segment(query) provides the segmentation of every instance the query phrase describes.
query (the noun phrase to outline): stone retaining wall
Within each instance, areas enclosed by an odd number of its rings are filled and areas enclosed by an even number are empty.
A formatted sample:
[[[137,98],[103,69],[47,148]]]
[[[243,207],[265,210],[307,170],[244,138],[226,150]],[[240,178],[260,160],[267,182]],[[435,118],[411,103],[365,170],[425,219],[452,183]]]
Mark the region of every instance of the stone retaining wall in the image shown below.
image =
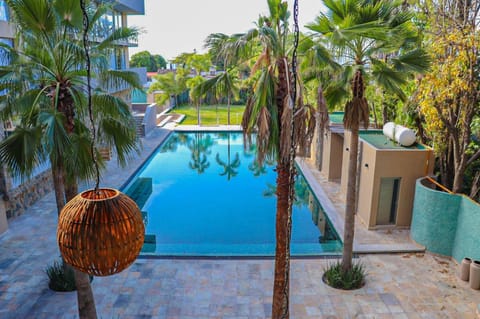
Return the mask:
[[[7,218],[15,217],[23,214],[25,210],[45,195],[53,190],[51,170],[48,170],[28,180],[24,181],[20,186],[14,189],[10,190],[7,194],[8,199],[5,203],[5,207]]]

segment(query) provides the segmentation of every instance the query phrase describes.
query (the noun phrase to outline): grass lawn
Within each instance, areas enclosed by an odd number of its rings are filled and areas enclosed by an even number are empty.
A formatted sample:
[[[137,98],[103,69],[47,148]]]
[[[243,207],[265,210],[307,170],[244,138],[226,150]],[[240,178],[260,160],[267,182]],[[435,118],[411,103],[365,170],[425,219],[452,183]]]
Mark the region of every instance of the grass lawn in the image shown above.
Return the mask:
[[[206,126],[223,125],[227,125],[227,105],[201,105],[200,107],[201,125]],[[170,113],[185,114],[186,116],[180,124],[183,125],[197,125],[197,110],[195,106],[191,105],[185,105],[183,106],[179,106],[174,108]],[[231,125],[239,125],[241,121],[245,107],[245,105],[230,105],[230,113]],[[218,113],[216,112],[218,107]]]

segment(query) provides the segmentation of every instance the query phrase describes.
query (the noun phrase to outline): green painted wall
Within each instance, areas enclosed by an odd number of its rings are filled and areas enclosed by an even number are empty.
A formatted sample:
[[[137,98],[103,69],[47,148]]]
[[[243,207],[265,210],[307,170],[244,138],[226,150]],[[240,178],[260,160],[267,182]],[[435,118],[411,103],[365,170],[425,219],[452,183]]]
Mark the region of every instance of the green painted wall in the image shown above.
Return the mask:
[[[452,253],[452,255],[457,261],[461,261],[465,256],[473,259],[480,260],[480,205],[466,197],[462,196],[458,196],[462,198],[458,218],[458,223],[456,236]]]
[[[411,237],[418,243],[425,246],[428,251],[443,255],[452,256],[459,262],[465,257],[480,259],[480,205],[472,201],[468,198],[464,196],[437,191],[429,188],[422,184],[422,179],[418,179],[416,185],[415,195],[411,228]]]
[[[142,90],[134,89],[133,88],[131,97],[132,103],[146,103],[147,101],[147,95],[146,93],[141,91]]]

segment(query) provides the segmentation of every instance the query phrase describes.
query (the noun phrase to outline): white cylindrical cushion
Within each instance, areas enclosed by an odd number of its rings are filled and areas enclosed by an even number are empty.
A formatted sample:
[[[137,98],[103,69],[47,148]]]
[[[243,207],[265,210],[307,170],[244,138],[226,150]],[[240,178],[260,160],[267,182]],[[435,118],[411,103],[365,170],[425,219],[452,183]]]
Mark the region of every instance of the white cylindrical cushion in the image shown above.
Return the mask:
[[[388,122],[384,124],[383,129],[383,134],[392,140],[395,140],[395,126],[396,126],[394,122]]]
[[[383,134],[388,137],[392,140],[404,146],[408,147],[412,145],[416,142],[416,136],[414,131],[410,129],[400,125],[396,125],[395,123],[391,122],[387,122],[383,128]]]
[[[396,126],[395,135],[395,139],[400,145],[408,147],[412,145],[416,142],[416,137],[415,132],[408,128],[398,125]]]

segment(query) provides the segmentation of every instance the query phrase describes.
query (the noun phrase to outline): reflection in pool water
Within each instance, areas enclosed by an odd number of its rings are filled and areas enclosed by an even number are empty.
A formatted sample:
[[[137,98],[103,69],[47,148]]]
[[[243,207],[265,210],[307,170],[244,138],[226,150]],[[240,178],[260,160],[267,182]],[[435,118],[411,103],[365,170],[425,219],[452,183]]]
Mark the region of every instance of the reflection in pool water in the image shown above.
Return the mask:
[[[141,209],[146,227],[146,237],[143,254],[183,256],[273,256],[275,245],[275,220],[276,208],[274,163],[269,162],[259,165],[255,160],[255,148],[244,149],[242,133],[174,132],[150,158],[123,190],[134,199]],[[300,173],[295,184],[296,198],[293,209],[291,255],[314,255],[339,252],[342,246],[336,233],[304,178]]]

